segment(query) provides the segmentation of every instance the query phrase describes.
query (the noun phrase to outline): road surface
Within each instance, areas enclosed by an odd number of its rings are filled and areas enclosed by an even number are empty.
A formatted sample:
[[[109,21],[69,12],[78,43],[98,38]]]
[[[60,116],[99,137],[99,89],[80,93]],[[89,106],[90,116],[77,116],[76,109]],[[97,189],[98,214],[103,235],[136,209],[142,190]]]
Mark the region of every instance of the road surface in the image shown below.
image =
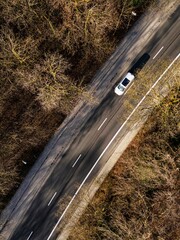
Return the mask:
[[[95,177],[104,162],[107,161],[115,146],[114,141],[117,135],[119,138],[123,136],[127,130],[126,126],[122,124],[124,123],[123,113],[128,110],[124,107],[123,102],[128,98],[134,98],[125,93],[123,96],[118,96],[114,93],[114,89],[113,87],[107,95],[95,110],[93,115],[89,119],[69,148],[62,157],[59,164],[54,170],[37,195],[21,222],[18,222],[16,228],[9,238],[9,240],[45,240],[56,239],[56,230],[61,221],[61,219],[64,215],[64,211],[71,202],[79,189],[86,183]],[[133,68],[133,67],[144,53],[148,53],[151,57],[146,64],[154,66],[159,60],[168,59],[172,62],[174,59],[179,60],[180,46],[180,8],[178,7],[177,9],[150,41],[139,51],[138,55],[134,56],[131,64],[127,68],[128,70]],[[61,213],[57,214],[54,214],[61,205],[62,204]],[[118,75],[119,81],[124,77],[124,73]],[[117,73],[123,63],[121,62],[117,69]],[[63,199],[67,199],[65,205],[62,203]],[[138,83],[136,83],[132,86],[135,88]],[[66,198],[67,195],[72,197]]]

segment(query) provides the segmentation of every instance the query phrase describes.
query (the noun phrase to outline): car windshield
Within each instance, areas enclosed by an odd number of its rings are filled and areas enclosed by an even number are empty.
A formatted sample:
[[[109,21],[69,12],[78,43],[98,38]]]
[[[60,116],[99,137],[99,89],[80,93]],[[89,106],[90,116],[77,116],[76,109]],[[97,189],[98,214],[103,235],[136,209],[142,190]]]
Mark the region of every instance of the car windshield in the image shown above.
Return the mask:
[[[125,78],[122,82],[121,84],[126,87],[130,81],[129,79]]]

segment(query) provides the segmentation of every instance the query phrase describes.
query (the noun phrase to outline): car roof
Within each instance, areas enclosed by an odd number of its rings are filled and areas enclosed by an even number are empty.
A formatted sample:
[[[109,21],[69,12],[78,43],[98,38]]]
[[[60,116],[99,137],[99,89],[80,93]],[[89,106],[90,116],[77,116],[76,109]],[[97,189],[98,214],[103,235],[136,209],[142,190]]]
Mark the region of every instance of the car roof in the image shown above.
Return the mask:
[[[124,77],[127,78],[130,80],[133,80],[134,79],[134,75],[129,72],[128,72],[126,76]]]

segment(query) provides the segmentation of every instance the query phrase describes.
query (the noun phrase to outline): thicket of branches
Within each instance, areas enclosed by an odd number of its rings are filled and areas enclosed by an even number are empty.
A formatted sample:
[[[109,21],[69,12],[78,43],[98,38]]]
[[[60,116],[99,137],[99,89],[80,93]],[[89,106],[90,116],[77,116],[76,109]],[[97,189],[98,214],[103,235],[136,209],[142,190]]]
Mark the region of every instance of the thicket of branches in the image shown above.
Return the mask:
[[[71,106],[77,98],[80,88],[80,94],[83,81],[88,81],[95,67],[101,63],[113,49],[118,40],[117,32],[123,29],[127,29],[133,18],[131,12],[137,4],[136,1],[104,0],[98,0],[94,1],[90,0],[72,0],[68,1],[64,0],[55,0],[45,1],[41,0],[35,1],[20,1],[16,0],[12,1],[9,0],[0,2],[1,15],[0,42],[1,75],[3,80],[3,84],[7,84],[11,83],[15,88],[21,87],[34,94],[39,102],[43,105],[44,109],[51,109],[59,107],[61,111],[66,113],[69,109],[67,103]],[[86,76],[86,80],[82,79]]]
[[[36,159],[50,137],[65,117],[75,105],[77,101],[83,94],[87,95],[85,87],[93,75],[106,58],[113,50],[123,34],[136,19],[131,13],[134,8],[138,14],[141,12],[149,1],[115,0],[36,0],[0,0],[0,79],[1,77],[0,86],[0,133],[1,137],[0,142],[1,146],[0,153],[0,195],[2,196],[0,204],[1,209],[10,197],[17,188],[22,179],[26,174],[30,167]],[[27,166],[21,162],[26,160]]]
[[[179,219],[180,213],[180,183],[179,179],[180,163],[179,153],[180,145],[180,121],[179,123],[180,110],[179,93],[180,87],[178,81],[176,86],[167,98],[162,101],[155,109],[143,128],[119,160],[111,173],[105,181],[93,200],[80,220],[78,225],[72,230],[73,234],[69,238],[69,240],[84,240],[88,239],[95,240],[99,239],[104,240],[135,240],[133,239],[150,240],[158,239],[165,240],[178,240],[180,235],[180,223]]]

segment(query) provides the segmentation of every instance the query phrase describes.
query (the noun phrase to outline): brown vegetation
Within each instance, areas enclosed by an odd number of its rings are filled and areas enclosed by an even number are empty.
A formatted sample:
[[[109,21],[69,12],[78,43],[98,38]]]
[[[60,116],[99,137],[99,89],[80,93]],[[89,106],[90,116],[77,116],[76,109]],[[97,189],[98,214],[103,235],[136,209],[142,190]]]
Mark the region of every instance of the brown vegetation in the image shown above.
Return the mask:
[[[111,53],[122,36],[136,19],[130,12],[134,9],[139,15],[150,1],[134,1],[128,0],[124,1],[116,0],[57,0],[41,0],[33,1],[7,0],[5,1],[0,1],[0,75],[1,79],[0,86],[0,133],[1,137],[0,142],[1,146],[0,155],[0,192],[1,196],[0,205],[1,210],[17,188],[31,166],[37,158],[50,137],[66,116],[75,105],[77,101],[84,93],[87,97],[85,86],[99,67]],[[22,161],[26,161],[27,165],[23,165]]]
[[[179,219],[180,213],[180,183],[179,178],[180,160],[179,156],[180,130],[180,118],[179,85],[177,81],[176,86],[166,99],[165,99],[155,109],[143,128],[122,156],[95,196],[93,201],[89,206],[77,225],[73,230],[73,234],[69,238],[69,240],[79,239],[80,240],[95,240],[99,239],[104,240],[139,240],[178,240],[180,235],[180,223]]]
[[[146,66],[140,71],[136,73],[136,77],[134,81],[134,85],[128,89],[127,94],[129,96],[133,96],[133,98],[129,97],[123,101],[125,109],[132,111],[142,98],[142,97],[146,96],[145,98],[131,118],[128,124],[132,125],[132,122],[139,121],[140,119],[139,117],[140,115],[142,120],[143,116],[146,120],[148,114],[147,113],[152,111],[156,105],[159,105],[169,89],[173,88],[173,86],[179,84],[180,72],[180,60],[175,61],[171,67],[166,71],[168,67],[171,63],[171,59],[162,60],[164,61],[159,61],[154,65],[153,63]],[[125,120],[129,114],[128,110],[126,114]]]

